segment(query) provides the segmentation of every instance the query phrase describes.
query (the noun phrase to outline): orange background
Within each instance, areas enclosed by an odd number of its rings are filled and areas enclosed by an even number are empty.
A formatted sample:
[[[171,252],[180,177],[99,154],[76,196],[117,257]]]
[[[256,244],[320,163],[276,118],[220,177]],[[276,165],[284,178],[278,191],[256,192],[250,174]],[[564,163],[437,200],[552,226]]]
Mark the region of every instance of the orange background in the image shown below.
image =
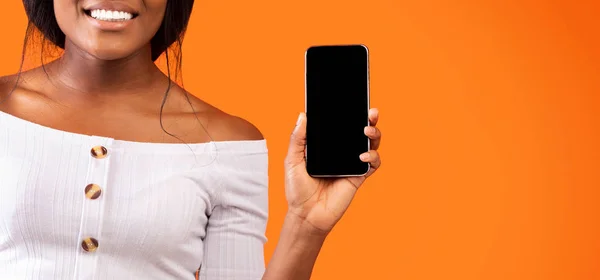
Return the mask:
[[[271,212],[265,256],[269,259],[274,249],[286,209],[283,186],[283,161],[289,136],[299,111],[303,110],[303,55],[306,48],[313,44],[365,43],[371,48],[372,106],[380,108],[383,137],[381,151],[384,162],[381,170],[364,186],[347,214],[329,237],[315,268],[314,279],[600,279],[600,65],[600,6],[597,1],[465,1],[410,1],[388,0],[354,1],[207,1],[197,0],[184,46],[184,83],[189,91],[231,113],[245,117],[260,128],[268,140],[271,162]],[[26,21],[21,1],[5,1],[0,22],[3,29],[0,75],[14,73],[18,67]]]

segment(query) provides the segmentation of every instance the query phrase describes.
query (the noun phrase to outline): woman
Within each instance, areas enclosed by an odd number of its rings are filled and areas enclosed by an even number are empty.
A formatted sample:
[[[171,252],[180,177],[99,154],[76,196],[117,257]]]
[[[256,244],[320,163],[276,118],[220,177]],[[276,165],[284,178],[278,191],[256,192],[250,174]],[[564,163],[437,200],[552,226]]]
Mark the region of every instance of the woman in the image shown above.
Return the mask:
[[[265,269],[263,256],[264,234],[267,221],[267,143],[257,128],[245,120],[228,114],[190,95],[159,70],[154,62],[168,47],[181,40],[193,6],[193,0],[130,0],[126,1],[72,0],[23,0],[29,21],[51,42],[65,51],[59,58],[38,68],[2,78],[0,89],[0,279],[192,279],[199,268],[199,279],[309,279],[316,257],[327,235],[344,213],[366,176],[333,180],[315,179],[307,175],[304,165],[305,114],[301,114],[293,131],[285,163],[288,210],[275,253]],[[377,152],[381,133],[374,126],[364,128],[374,148],[360,157],[372,166],[369,176],[381,165]],[[370,121],[375,126],[378,117],[377,110],[370,110]]]

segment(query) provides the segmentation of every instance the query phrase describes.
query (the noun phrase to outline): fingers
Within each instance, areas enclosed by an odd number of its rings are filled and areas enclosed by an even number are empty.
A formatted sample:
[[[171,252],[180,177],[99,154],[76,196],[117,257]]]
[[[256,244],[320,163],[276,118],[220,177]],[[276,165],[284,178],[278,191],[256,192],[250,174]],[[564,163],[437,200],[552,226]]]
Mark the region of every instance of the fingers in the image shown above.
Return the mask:
[[[376,150],[371,150],[369,151],[364,153],[360,155],[360,157],[361,161],[369,163],[371,167],[369,171],[366,176],[368,177],[369,176],[373,173],[381,166],[381,162],[379,154]]]
[[[306,117],[305,113],[300,113],[297,120],[296,125],[291,135],[290,140],[288,151],[285,162],[288,167],[292,167],[303,162],[304,162],[304,155],[306,140]]]
[[[368,113],[369,121],[371,126],[376,126],[377,123],[379,119],[379,112],[377,108],[371,108]]]
[[[381,132],[376,126],[378,122],[379,118],[379,110],[376,108],[371,108],[368,113],[370,126],[365,127],[364,131],[365,135],[369,137],[370,140],[371,138],[371,149],[376,150],[380,147]]]
[[[368,126],[364,128],[364,132],[367,137],[371,140],[371,149],[376,150],[379,148],[381,137],[381,132],[377,127],[373,126]]]

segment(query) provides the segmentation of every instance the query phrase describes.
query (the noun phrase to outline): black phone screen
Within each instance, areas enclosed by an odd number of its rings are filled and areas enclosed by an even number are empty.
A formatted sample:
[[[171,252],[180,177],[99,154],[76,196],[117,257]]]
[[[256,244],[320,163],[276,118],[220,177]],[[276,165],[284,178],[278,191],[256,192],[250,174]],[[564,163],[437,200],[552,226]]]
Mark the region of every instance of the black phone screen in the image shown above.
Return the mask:
[[[356,176],[365,174],[370,166],[360,160],[359,155],[369,150],[369,139],[364,133],[364,129],[369,123],[368,119],[369,101],[369,80],[368,49],[362,45],[334,45],[332,46],[313,46],[306,51],[305,66],[307,133],[306,150],[306,163],[308,173],[312,176]]]

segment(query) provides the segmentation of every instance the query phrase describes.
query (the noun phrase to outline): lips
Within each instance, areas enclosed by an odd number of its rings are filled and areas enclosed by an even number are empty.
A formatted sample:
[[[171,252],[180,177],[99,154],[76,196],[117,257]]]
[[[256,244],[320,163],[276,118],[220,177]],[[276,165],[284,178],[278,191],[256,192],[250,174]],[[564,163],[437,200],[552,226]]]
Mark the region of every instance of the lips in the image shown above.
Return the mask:
[[[84,6],[83,13],[85,13],[89,23],[100,31],[116,33],[114,32],[123,32],[133,25],[137,16],[139,16],[139,11],[135,9],[126,3],[119,1],[102,1],[90,5]]]

